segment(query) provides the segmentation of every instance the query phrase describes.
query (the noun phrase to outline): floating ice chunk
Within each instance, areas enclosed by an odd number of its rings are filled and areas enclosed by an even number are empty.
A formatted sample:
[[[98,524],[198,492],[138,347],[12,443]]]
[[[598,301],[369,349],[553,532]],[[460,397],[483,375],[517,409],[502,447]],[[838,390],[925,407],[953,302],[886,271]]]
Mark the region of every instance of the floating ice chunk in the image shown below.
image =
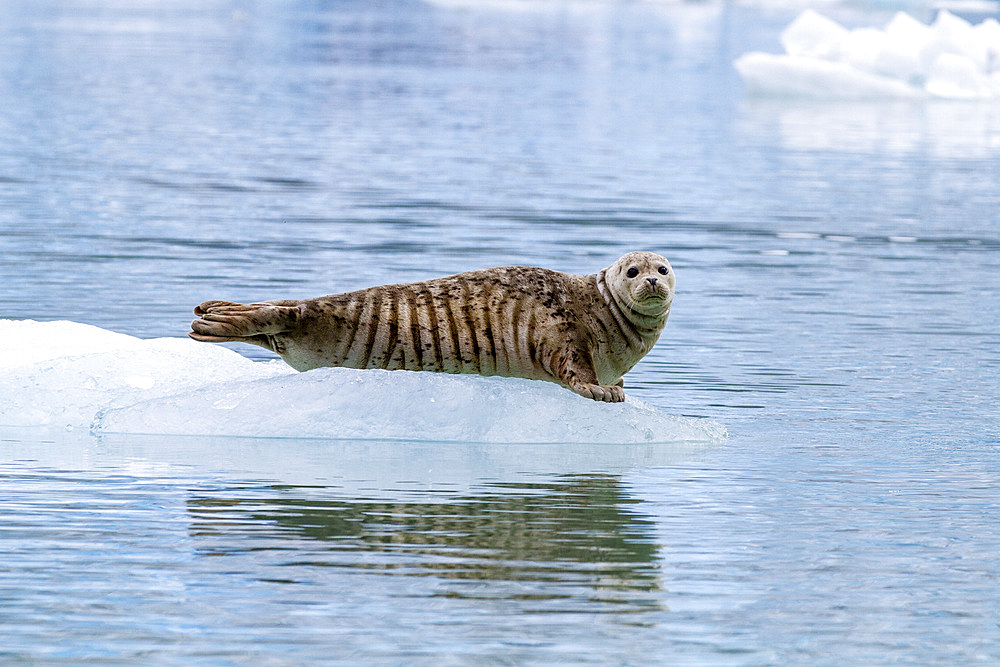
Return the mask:
[[[872,72],[893,79],[912,85],[920,86],[924,78],[925,68],[918,54],[897,48],[890,42],[876,55],[870,66]]]
[[[932,43],[930,51],[932,55],[929,62],[933,63],[942,54],[948,53],[965,56],[972,60],[977,66],[985,63],[985,59],[982,46],[972,25],[967,21],[946,10],[941,10],[931,26],[937,40]]]
[[[984,21],[973,28],[976,37],[984,47],[993,49],[1000,48],[1000,22],[995,18],[991,17],[984,20]]]
[[[0,415],[0,426],[50,426],[74,428],[88,428],[99,410],[133,403],[234,379],[248,380],[295,372],[280,363],[256,363],[230,350],[178,338],[144,340],[75,322],[0,321]]]
[[[720,440],[725,429],[711,421],[668,416],[633,398],[622,404],[604,404],[585,399],[551,383],[508,378],[491,378],[396,371],[321,368],[300,374],[249,382],[229,383],[104,412],[96,419],[94,430],[99,433],[127,432],[185,435],[417,440],[421,441],[629,443]]]
[[[862,28],[850,32],[843,40],[841,46],[841,60],[857,68],[871,72],[875,71],[877,62],[887,47],[887,38],[885,33],[880,30],[869,28]]]
[[[879,73],[918,85],[922,83],[931,62],[926,53],[936,37],[933,29],[904,12],[897,12],[885,27],[885,47],[876,59],[874,66]]]
[[[815,58],[784,56],[755,52],[746,54],[736,60],[735,67],[743,78],[749,94],[813,98],[817,99],[832,98],[863,99],[898,98],[911,98],[919,95],[920,91],[905,82],[860,70],[846,63],[829,61]]]
[[[668,416],[634,399],[622,404],[601,404],[578,396],[554,384],[516,379],[334,368],[297,373],[282,362],[254,362],[229,349],[178,338],[143,340],[72,322],[0,322],[0,422],[0,426],[29,427],[89,428],[96,433],[141,433],[148,434],[484,442],[663,443],[687,441],[712,442],[725,438],[725,429],[715,422]]]
[[[984,74],[971,59],[965,56],[949,53],[942,53],[932,64],[925,86],[927,92],[934,96],[951,99],[980,99],[992,96],[994,92],[990,77]]]
[[[139,389],[143,389],[147,390],[152,388],[156,384],[156,380],[153,378],[145,376],[127,376],[123,378],[126,384]]]
[[[68,321],[38,322],[31,320],[0,320],[0,340],[4,341],[0,348],[0,370],[34,364],[39,362],[68,356],[135,349],[141,346],[142,340],[127,335],[106,330],[95,326]]]
[[[734,62],[752,95],[795,96],[833,99],[931,97],[957,99],[990,99],[1000,97],[997,74],[1000,70],[1000,22],[990,18],[976,26],[944,10],[940,11],[932,25],[928,26],[902,12],[896,13],[883,30],[869,27],[850,30],[812,10],[805,10],[782,32],[781,42],[787,53],[783,55],[748,53]]]
[[[886,26],[885,31],[888,38],[899,48],[911,51],[919,51],[934,39],[934,30],[905,12],[900,11],[896,13]]]
[[[1000,71],[1000,21],[994,18],[988,18],[974,28],[974,34],[982,53],[984,64],[984,68],[987,72],[994,73]]]
[[[851,34],[848,30],[835,21],[826,17],[811,9],[806,9],[781,32],[780,40],[788,55],[795,56],[835,59],[840,57],[842,42]]]

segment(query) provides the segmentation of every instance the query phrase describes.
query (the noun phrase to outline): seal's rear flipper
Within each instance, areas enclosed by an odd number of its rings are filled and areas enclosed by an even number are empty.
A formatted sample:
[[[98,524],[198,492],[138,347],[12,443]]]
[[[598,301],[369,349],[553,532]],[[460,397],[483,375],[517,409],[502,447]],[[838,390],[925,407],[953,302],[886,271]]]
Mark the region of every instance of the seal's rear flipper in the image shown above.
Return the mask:
[[[208,301],[205,301],[194,308],[194,313],[199,316],[203,315],[213,309],[219,309],[223,308],[234,309],[245,309],[249,306],[233,302],[217,300],[212,300]]]
[[[291,301],[260,303],[246,305],[227,301],[206,301],[195,308],[193,312],[201,317],[192,322],[189,337],[202,342],[242,342],[255,344],[275,351],[273,336],[291,331],[296,325],[300,310]]]

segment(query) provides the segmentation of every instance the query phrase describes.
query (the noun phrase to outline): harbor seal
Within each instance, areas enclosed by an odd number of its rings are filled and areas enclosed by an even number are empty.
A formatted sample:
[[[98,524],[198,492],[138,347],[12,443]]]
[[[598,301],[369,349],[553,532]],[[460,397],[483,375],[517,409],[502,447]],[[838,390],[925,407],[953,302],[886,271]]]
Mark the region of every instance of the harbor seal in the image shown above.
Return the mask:
[[[413,370],[517,377],[555,382],[583,396],[605,402],[624,402],[623,377],[656,343],[667,320],[674,294],[675,276],[666,258],[651,252],[630,252],[596,274],[578,275],[533,267],[509,266],[472,271],[421,282],[380,286],[305,300],[276,300],[246,305],[224,301],[207,301],[196,307],[189,337],[204,342],[244,342],[258,345],[277,353],[290,365],[300,371],[327,366]]]

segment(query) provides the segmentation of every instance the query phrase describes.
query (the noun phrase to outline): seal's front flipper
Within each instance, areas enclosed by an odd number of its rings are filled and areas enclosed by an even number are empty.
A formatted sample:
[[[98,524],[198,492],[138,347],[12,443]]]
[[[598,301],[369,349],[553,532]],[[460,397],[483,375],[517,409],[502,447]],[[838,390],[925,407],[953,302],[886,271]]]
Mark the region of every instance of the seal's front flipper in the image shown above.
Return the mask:
[[[623,389],[619,386],[615,386],[592,384],[578,384],[569,386],[574,392],[584,397],[603,402],[625,402],[625,396]]]
[[[191,325],[192,331],[188,334],[192,339],[204,342],[242,342],[254,344],[276,351],[274,336],[292,331],[297,323],[300,311],[296,305],[282,305],[296,302],[255,303],[247,305],[224,301],[206,301],[195,308],[193,312],[201,317],[193,321]]]
[[[576,349],[570,349],[557,359],[553,369],[559,382],[563,384],[579,395],[601,402],[625,402],[625,394],[622,386],[624,381],[620,378],[613,385],[603,385],[599,384],[592,357],[587,346],[581,346]]]

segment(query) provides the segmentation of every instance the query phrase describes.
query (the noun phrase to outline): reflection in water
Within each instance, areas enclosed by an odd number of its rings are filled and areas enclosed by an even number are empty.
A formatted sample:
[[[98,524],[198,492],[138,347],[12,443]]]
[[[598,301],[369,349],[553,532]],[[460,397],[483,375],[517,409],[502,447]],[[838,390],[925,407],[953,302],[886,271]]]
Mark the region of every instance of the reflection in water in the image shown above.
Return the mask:
[[[431,595],[458,598],[535,601],[547,611],[594,611],[593,603],[608,603],[607,612],[660,610],[657,553],[651,520],[627,507],[635,501],[625,494],[616,475],[565,476],[545,483],[492,484],[486,494],[420,502],[392,502],[349,499],[320,500],[305,498],[298,487],[267,487],[264,495],[200,497],[188,502],[199,553],[206,556],[243,557],[269,561],[263,569],[268,581],[294,583],[311,575],[301,571],[319,567],[352,568],[389,575],[438,578],[444,584]]]
[[[993,104],[944,102],[842,103],[819,103],[797,100],[752,99],[742,105],[740,129],[747,136],[768,135],[773,128],[781,145],[789,150],[900,154],[923,154],[941,159],[988,159],[1000,153],[1000,115]]]

